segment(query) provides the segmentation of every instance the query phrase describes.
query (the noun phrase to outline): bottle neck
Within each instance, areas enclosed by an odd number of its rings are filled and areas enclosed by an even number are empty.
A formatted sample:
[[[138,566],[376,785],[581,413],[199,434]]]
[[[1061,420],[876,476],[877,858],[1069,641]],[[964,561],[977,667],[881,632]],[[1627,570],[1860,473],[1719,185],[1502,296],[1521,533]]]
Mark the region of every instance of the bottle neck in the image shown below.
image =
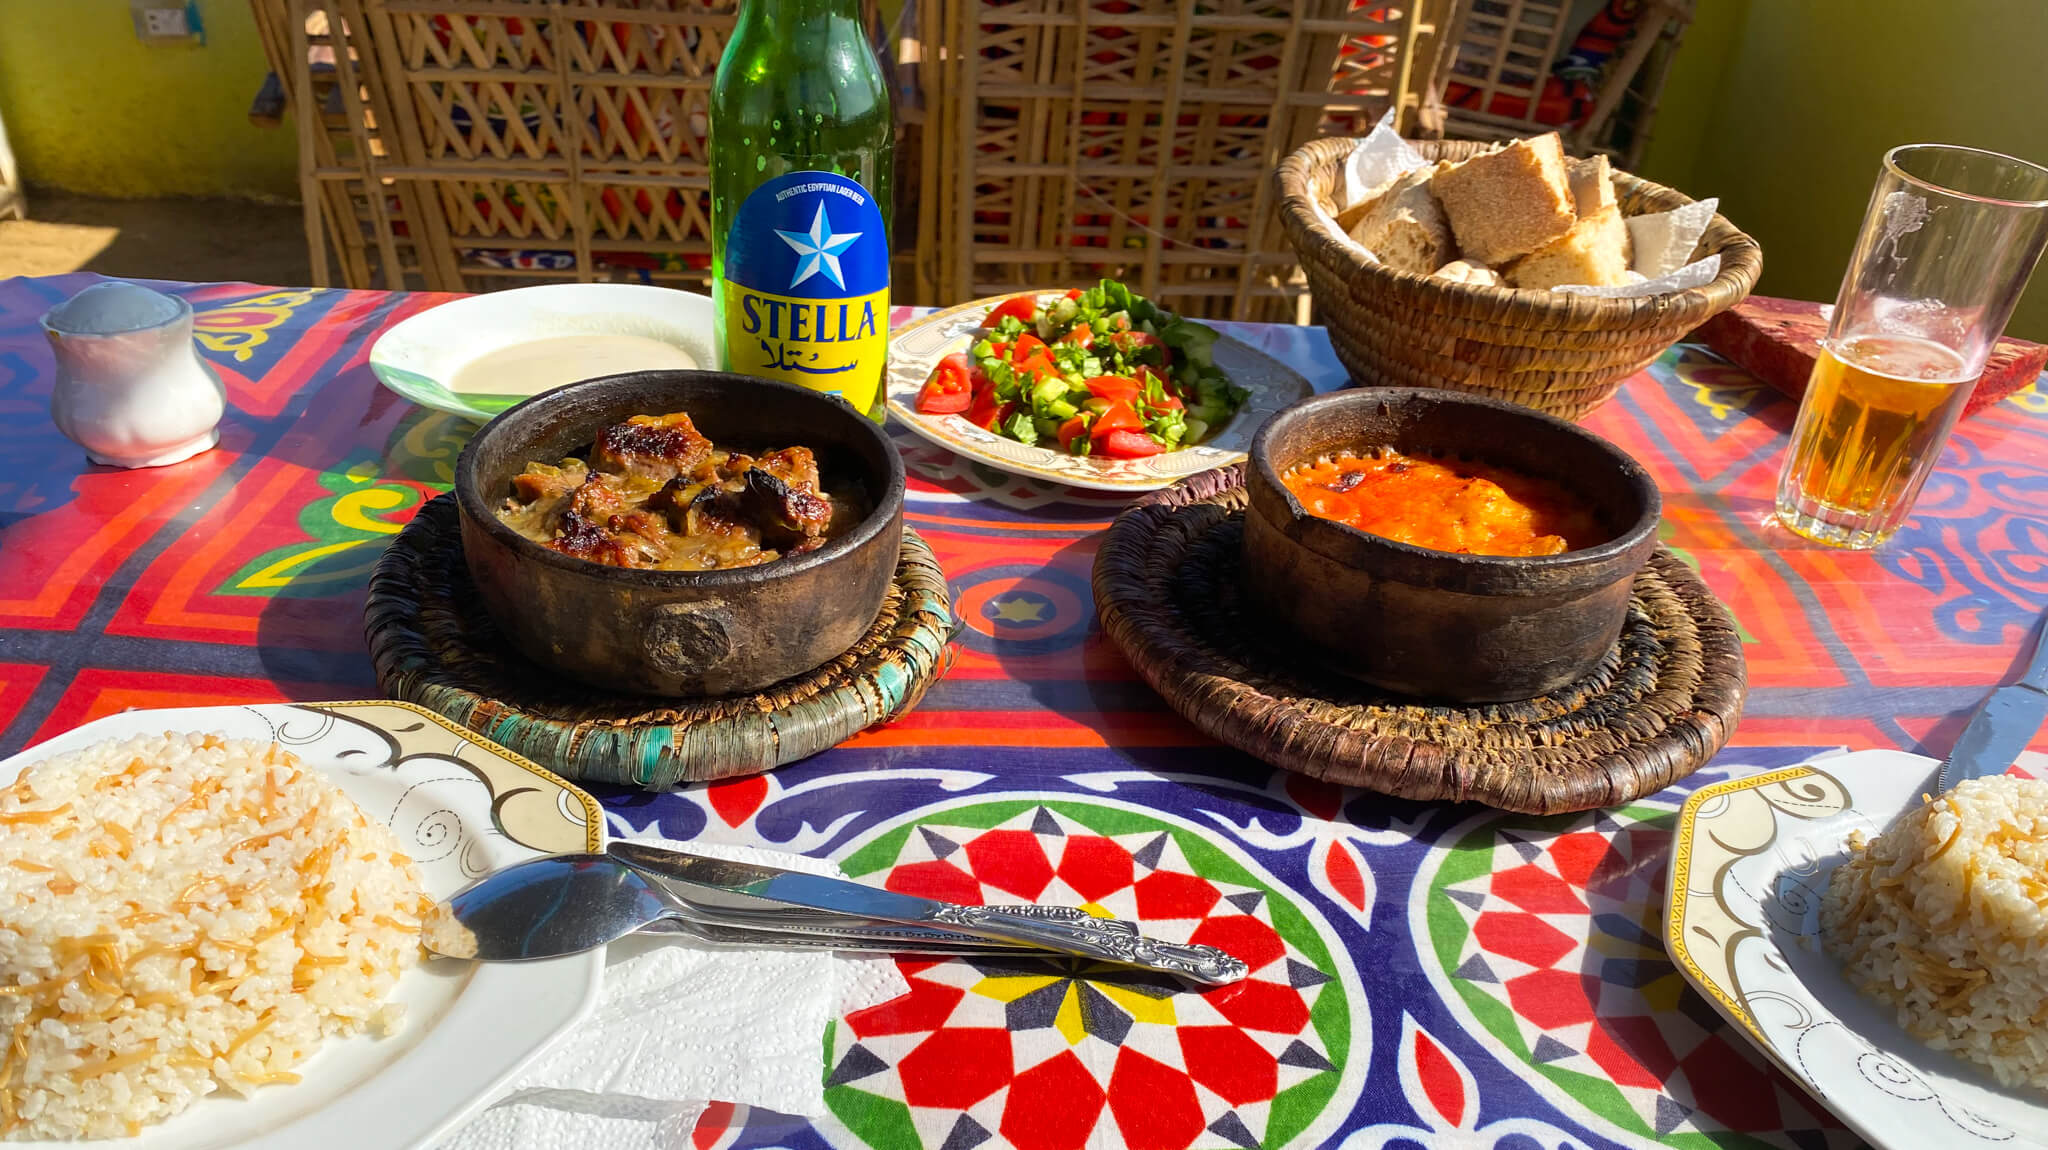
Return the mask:
[[[772,29],[795,29],[812,22],[836,18],[860,22],[865,0],[742,0],[739,15],[740,22],[758,22]]]

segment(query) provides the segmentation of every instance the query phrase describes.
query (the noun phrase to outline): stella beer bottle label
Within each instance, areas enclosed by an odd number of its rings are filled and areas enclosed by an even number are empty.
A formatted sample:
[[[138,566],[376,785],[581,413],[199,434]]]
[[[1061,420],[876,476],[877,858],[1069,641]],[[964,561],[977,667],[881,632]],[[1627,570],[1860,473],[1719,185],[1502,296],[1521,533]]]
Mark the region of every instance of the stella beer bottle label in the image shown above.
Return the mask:
[[[748,194],[737,210],[725,245],[723,294],[725,346],[732,371],[790,382],[839,395],[863,413],[873,408],[881,384],[888,338],[889,276],[887,233],[875,199],[856,181],[825,171],[793,171],[766,182]]]

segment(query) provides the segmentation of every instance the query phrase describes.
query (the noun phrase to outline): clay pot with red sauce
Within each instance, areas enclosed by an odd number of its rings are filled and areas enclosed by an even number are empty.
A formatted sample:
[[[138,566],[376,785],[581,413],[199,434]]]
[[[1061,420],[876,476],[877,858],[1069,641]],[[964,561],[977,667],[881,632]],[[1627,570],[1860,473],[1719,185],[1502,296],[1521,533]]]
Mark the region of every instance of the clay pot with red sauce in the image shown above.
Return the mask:
[[[1247,468],[1242,578],[1249,603],[1325,667],[1385,689],[1432,702],[1481,703],[1526,700],[1563,688],[1589,674],[1616,644],[1627,616],[1633,581],[1655,548],[1662,501],[1655,483],[1640,465],[1616,446],[1570,423],[1508,402],[1431,389],[1361,388],[1314,396],[1273,415],[1254,439]],[[1592,509],[1608,537],[1595,545],[1550,556],[1512,557],[1454,553],[1405,544],[1310,514],[1283,483],[1284,473],[1299,464],[1342,452],[1368,453],[1376,448],[1482,462],[1557,483]]]

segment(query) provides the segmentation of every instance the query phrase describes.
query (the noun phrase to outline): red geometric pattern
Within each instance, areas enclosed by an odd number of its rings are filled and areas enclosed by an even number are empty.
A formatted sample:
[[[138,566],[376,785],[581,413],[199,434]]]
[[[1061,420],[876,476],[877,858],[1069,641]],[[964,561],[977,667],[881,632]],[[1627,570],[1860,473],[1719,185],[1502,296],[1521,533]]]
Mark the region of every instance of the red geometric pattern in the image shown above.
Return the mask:
[[[23,705],[46,673],[47,668],[38,665],[17,663],[0,663],[0,729],[4,729]]]
[[[1027,1150],[1071,1150],[1090,1145],[1122,1145],[1137,1150],[1180,1150],[1195,1145],[1252,1145],[1273,1121],[1275,1101],[1290,1086],[1331,1071],[1341,1062],[1311,1023],[1311,1008],[1332,976],[1309,963],[1271,925],[1266,892],[1195,873],[1172,836],[1160,830],[1106,836],[1042,806],[985,829],[926,824],[911,833],[884,872],[862,876],[890,889],[964,902],[1061,904],[1138,922],[1154,937],[1213,944],[1243,959],[1253,972],[1244,982],[1197,992],[1169,978],[1074,961],[1061,968],[998,961],[900,962],[911,993],[847,1017],[835,1033],[827,1080],[848,1107],[902,1102],[924,1147],[976,1144],[994,1135]],[[883,1138],[877,1150],[898,1150]]]
[[[1738,1047],[1706,1002],[1690,992],[1663,952],[1660,917],[1670,833],[1664,820],[1618,820],[1593,812],[1560,829],[1508,820],[1495,825],[1489,845],[1459,847],[1486,855],[1482,874],[1444,886],[1440,894],[1467,928],[1451,972],[1461,991],[1494,999],[1506,1007],[1527,1060],[1575,1093],[1612,1088],[1645,1126],[1662,1136],[1715,1131],[1763,1132],[1833,1126],[1835,1122],[1745,1045]],[[1423,1038],[1416,1053],[1425,1073],[1440,1056]]]

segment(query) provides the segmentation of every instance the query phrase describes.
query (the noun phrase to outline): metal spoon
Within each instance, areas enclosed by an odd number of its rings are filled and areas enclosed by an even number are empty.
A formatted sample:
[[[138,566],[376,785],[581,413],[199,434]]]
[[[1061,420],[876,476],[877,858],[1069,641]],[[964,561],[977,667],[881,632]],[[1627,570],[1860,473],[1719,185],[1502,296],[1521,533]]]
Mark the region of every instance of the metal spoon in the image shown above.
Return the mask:
[[[429,915],[423,938],[429,950],[445,956],[483,961],[538,960],[590,950],[637,932],[681,934],[721,947],[769,946],[879,952],[1014,957],[1054,957],[1046,951],[947,931],[892,923],[872,923],[846,917],[809,915],[785,929],[738,920],[683,896],[661,882],[607,855],[581,854],[534,859],[491,873],[437,905]]]

